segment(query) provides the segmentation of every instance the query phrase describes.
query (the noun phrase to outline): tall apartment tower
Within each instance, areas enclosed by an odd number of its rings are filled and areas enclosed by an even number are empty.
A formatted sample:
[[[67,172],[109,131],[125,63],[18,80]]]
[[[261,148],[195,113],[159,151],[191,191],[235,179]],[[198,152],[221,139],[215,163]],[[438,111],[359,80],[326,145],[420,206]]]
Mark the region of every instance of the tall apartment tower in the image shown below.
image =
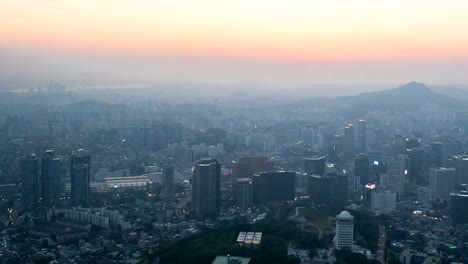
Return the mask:
[[[83,206],[89,204],[90,188],[90,156],[86,154],[82,148],[72,153],[71,160],[71,200],[73,205],[79,205]]]
[[[345,126],[343,149],[344,158],[347,160],[351,160],[354,158],[355,154],[354,128],[353,124],[349,124]]]
[[[47,150],[42,157],[41,172],[41,176],[42,194],[41,192],[42,200],[42,205],[46,207],[52,207],[58,204],[59,198],[60,188],[59,184],[60,168],[60,158],[54,154],[53,150]]]
[[[168,164],[167,164],[163,166],[163,174],[162,183],[164,197],[164,201],[168,206],[168,204],[172,204],[174,201],[174,165]]]
[[[354,225],[353,221],[354,217],[347,211],[343,211],[338,215],[336,217],[336,236],[334,240],[336,249],[342,249],[346,248],[351,249],[353,244],[353,239]]]
[[[367,128],[365,119],[360,119],[358,123],[357,145],[357,149],[359,153],[365,153],[367,149],[367,145],[366,130]]]
[[[193,172],[192,191],[193,198],[192,200],[194,213],[197,218],[203,218],[214,217],[219,214],[220,204],[220,182],[221,166],[217,159],[208,159],[197,162]]]
[[[39,161],[37,157],[33,154],[23,157],[20,164],[21,168],[21,190],[23,206],[26,208],[34,208],[38,205],[40,189],[39,174]]]

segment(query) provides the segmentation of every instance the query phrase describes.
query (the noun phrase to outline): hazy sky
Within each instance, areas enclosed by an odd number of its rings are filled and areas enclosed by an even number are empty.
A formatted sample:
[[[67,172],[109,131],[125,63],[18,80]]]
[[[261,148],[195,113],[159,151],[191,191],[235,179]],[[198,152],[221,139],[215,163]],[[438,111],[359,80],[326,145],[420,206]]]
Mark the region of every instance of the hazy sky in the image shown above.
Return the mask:
[[[39,0],[2,0],[0,4],[0,79],[2,87],[20,88],[19,86],[52,79],[73,84],[114,83],[207,82],[297,85],[324,83],[346,84],[401,83],[415,80],[432,84],[468,84],[468,1],[416,0],[412,1],[336,0],[319,1],[309,0],[240,0],[230,1],[208,0],[149,0],[145,1],[129,0]]]

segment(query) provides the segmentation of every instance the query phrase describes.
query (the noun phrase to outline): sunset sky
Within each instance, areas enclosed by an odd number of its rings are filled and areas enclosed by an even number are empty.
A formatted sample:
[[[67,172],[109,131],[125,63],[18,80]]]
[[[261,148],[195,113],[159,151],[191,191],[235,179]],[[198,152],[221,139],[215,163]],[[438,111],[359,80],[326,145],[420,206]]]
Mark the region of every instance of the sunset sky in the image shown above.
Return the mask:
[[[254,1],[240,0],[233,1],[201,0],[140,1],[120,0],[79,1],[63,0],[5,0],[0,3],[0,76],[12,85],[22,77],[37,81],[52,79],[67,82],[85,81],[102,83],[115,82],[153,83],[158,81],[183,82],[214,82],[291,84],[325,83],[399,83],[414,80],[436,84],[449,83],[468,84],[467,68],[468,62],[468,1],[335,1],[298,0],[294,1],[258,0]]]

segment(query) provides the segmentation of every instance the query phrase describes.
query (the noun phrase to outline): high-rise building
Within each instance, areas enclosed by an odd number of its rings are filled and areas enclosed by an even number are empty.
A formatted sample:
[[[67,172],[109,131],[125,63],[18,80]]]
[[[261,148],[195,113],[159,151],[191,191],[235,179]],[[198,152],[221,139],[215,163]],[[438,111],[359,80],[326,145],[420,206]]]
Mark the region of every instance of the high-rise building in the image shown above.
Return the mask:
[[[450,196],[450,218],[452,226],[456,226],[461,225],[468,224],[468,194],[467,190],[459,193],[452,193]]]
[[[351,124],[346,125],[345,128],[343,146],[343,150],[344,158],[347,160],[351,160],[354,158],[355,154],[354,128],[353,124],[349,123]]]
[[[364,186],[368,183],[369,183],[370,167],[370,163],[369,159],[367,155],[363,153],[360,153],[356,155],[354,162],[354,175],[355,177],[359,177],[360,184]]]
[[[452,160],[453,164],[452,164],[456,170],[455,175],[455,180],[456,184],[468,184],[468,155],[455,155]]]
[[[367,140],[366,136],[367,132],[366,120],[364,119],[360,119],[358,123],[358,127],[357,144],[357,150],[362,153],[365,153],[367,149]]]
[[[60,170],[60,158],[54,154],[53,150],[47,150],[42,157],[41,172],[41,179],[42,191],[41,195],[42,199],[42,205],[47,207],[51,207],[57,205],[59,200],[60,188],[59,184]]]
[[[396,210],[396,194],[390,191],[373,191],[371,195],[371,208],[375,210],[378,215],[381,214],[388,214]]]
[[[87,205],[89,201],[90,191],[90,156],[85,153],[83,149],[79,149],[71,155],[71,200],[73,205]]]
[[[334,241],[336,249],[351,249],[353,245],[354,225],[353,221],[354,217],[347,211],[343,211],[338,215],[336,217],[336,235]]]
[[[162,183],[162,190],[164,197],[164,202],[168,205],[173,203],[174,201],[174,165],[168,164],[167,164],[163,166]]]
[[[439,167],[437,168],[431,168],[429,172],[429,183],[431,191],[431,196],[433,200],[438,198],[443,199],[450,199],[450,193],[454,191],[455,185],[455,168],[449,168]]]
[[[21,189],[20,189],[22,196],[22,200],[24,207],[29,208],[34,208],[38,205],[40,189],[39,176],[39,162],[36,156],[32,154],[22,158],[21,163],[21,169],[22,173],[21,178]]]
[[[252,206],[253,204],[253,198],[254,186],[253,179],[251,178],[237,178],[235,184],[235,202],[237,207],[244,208],[248,208]]]
[[[406,155],[408,155],[409,161],[409,165],[408,176],[409,180],[415,182],[413,181],[419,182],[424,179],[423,178],[422,174],[424,167],[424,149],[420,148],[421,147],[418,147],[414,148],[406,149]]]
[[[310,175],[308,178],[308,191],[312,201],[318,205],[322,205],[334,208],[340,208],[344,207],[347,203],[348,199],[348,179],[347,175],[343,174],[336,174],[334,175],[324,175],[326,176]]]
[[[404,196],[405,192],[406,176],[408,172],[407,167],[408,159],[406,155],[400,154],[402,155],[398,155],[387,161],[387,173],[388,181],[386,185],[388,189],[397,194],[397,196]]]
[[[405,148],[408,149],[419,148],[420,146],[421,139],[417,138],[406,138]]]
[[[326,156],[322,156],[321,157],[317,157],[305,158],[304,163],[304,171],[309,175],[325,175]]]
[[[220,182],[221,166],[217,159],[208,159],[197,162],[193,172],[192,191],[193,198],[192,200],[194,213],[197,218],[203,218],[214,217],[219,214],[220,206]]]
[[[258,157],[241,157],[238,162],[234,162],[232,165],[232,173],[234,178],[253,178],[254,173],[263,172],[268,172],[274,170],[274,162],[268,160],[268,157],[260,156]]]
[[[295,180],[296,172],[279,171],[277,172],[265,172],[254,174],[254,201],[256,204],[260,204],[268,202],[280,201],[293,200],[295,196]]]

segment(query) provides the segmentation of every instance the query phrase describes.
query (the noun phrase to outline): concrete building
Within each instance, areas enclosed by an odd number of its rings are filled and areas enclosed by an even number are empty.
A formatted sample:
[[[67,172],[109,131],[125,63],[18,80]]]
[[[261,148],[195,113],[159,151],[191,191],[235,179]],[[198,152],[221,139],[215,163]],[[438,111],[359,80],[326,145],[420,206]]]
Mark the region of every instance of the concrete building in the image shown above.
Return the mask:
[[[39,161],[35,155],[29,155],[22,158],[20,162],[21,170],[21,182],[20,189],[22,197],[22,203],[25,208],[34,208],[38,205],[40,189],[39,178]]]
[[[215,159],[205,159],[207,160],[202,160],[196,163],[193,174],[192,189],[192,200],[194,213],[197,218],[205,218],[218,216],[220,207],[220,184],[221,164]]]
[[[90,189],[90,156],[84,153],[83,149],[80,149],[72,154],[71,159],[71,176],[70,180],[71,184],[71,200],[73,205],[87,205],[89,201]]]
[[[449,213],[452,226],[455,226],[468,224],[468,194],[467,190],[459,193],[452,193],[450,196],[450,211]]]
[[[259,157],[241,157],[238,162],[234,162],[232,165],[232,174],[234,178],[253,178],[254,173],[263,172],[268,172],[274,170],[274,162],[268,160],[268,157],[261,156]]]
[[[395,193],[399,196],[405,196],[405,191],[406,177],[408,172],[407,167],[408,160],[407,156],[402,154],[403,155],[398,155],[387,161],[387,174],[388,179],[385,185],[390,190]]]
[[[343,150],[344,158],[348,160],[352,160],[354,158],[355,154],[355,145],[354,132],[354,128],[353,124],[349,124],[345,126],[344,140],[343,143]]]
[[[396,209],[396,194],[390,191],[373,191],[371,194],[371,208],[375,211],[377,215],[384,214],[388,214],[395,211]]]
[[[345,249],[343,248],[351,249],[353,245],[354,225],[353,221],[354,217],[347,211],[343,211],[338,215],[336,217],[336,235],[334,239],[334,242],[336,249]]]
[[[367,150],[367,131],[366,120],[364,119],[360,119],[358,123],[357,145],[357,151],[361,153],[365,153]]]
[[[309,175],[318,175],[322,176],[325,175],[326,160],[326,156],[319,156],[321,157],[315,156],[317,157],[305,158],[304,163],[304,171]]]
[[[431,193],[432,199],[450,199],[450,193],[454,191],[455,185],[455,169],[453,168],[437,167],[439,168],[431,168],[429,172],[429,182]]]
[[[293,200],[295,196],[295,180],[296,172],[279,171],[277,172],[268,172],[258,173],[254,175],[254,203],[258,204],[262,204],[267,202],[282,201]]]
[[[235,202],[237,207],[244,208],[248,208],[252,206],[253,204],[253,198],[254,186],[253,179],[251,178],[237,178],[235,184]]]
[[[42,157],[41,172],[41,180],[42,190],[41,194],[42,200],[42,205],[48,207],[52,207],[58,205],[59,200],[60,188],[59,184],[60,168],[60,158],[54,154],[53,150],[47,150]]]

